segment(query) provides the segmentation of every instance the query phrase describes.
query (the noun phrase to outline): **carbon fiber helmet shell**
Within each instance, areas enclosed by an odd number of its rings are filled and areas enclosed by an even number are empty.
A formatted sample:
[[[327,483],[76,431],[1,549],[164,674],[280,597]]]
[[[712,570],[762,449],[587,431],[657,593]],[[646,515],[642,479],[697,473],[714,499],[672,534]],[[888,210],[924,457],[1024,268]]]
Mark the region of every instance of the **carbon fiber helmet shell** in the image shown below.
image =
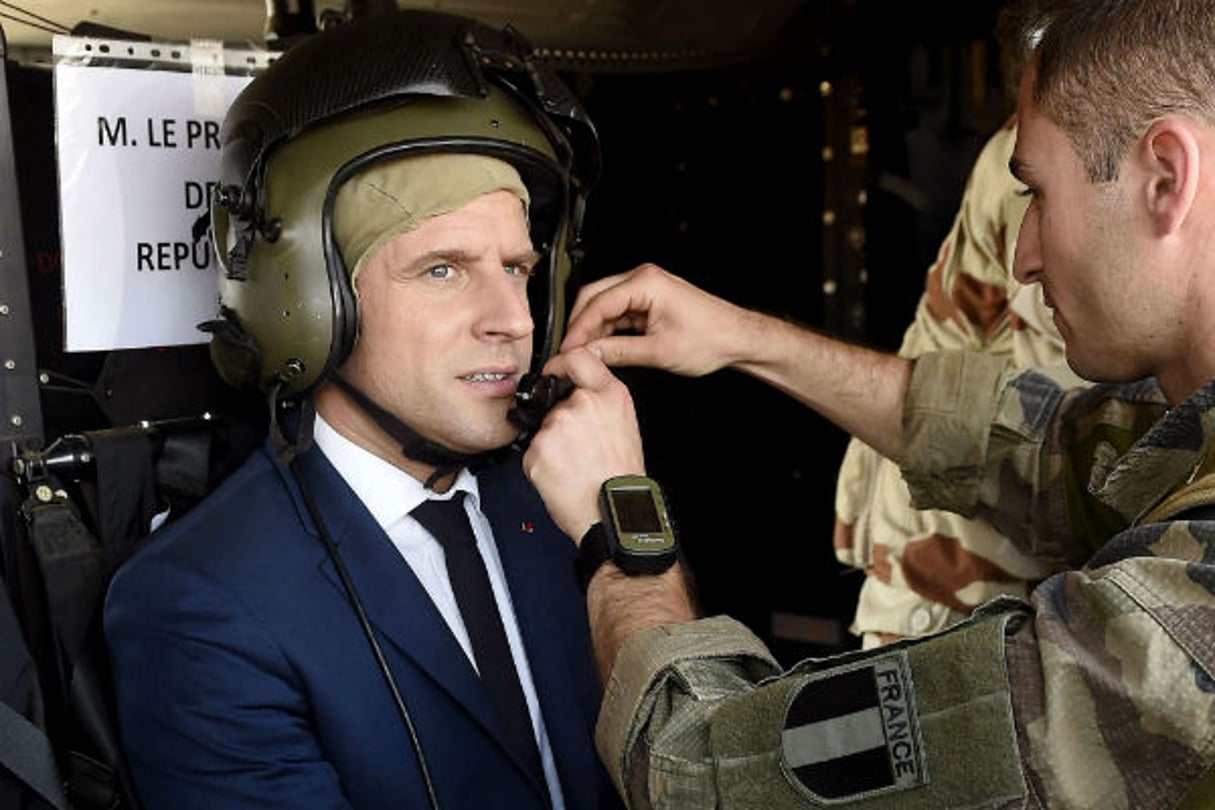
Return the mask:
[[[282,398],[307,393],[350,354],[358,335],[357,303],[348,271],[333,240],[332,211],[336,191],[345,180],[375,162],[419,153],[448,152],[490,154],[517,168],[532,198],[528,216],[534,245],[545,254],[529,290],[536,327],[534,362],[542,361],[558,343],[565,314],[564,288],[577,260],[577,235],[586,193],[598,172],[598,145],[592,125],[562,83],[530,59],[531,47],[511,31],[497,32],[466,18],[432,12],[403,11],[356,20],[297,44],[247,87],[230,109],[221,132],[224,174],[212,206],[213,237],[222,268],[220,283],[221,320],[203,326],[213,333],[211,356],[221,376],[232,385],[275,389]]]

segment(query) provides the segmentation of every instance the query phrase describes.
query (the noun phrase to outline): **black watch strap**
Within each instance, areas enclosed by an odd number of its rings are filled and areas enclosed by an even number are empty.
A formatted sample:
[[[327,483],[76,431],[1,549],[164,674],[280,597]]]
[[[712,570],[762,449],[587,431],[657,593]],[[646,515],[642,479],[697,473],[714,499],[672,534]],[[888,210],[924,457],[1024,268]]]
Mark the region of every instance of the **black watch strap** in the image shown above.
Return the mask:
[[[580,541],[575,565],[577,581],[585,593],[593,576],[603,564],[611,559],[611,551],[606,530],[601,522],[597,522],[589,528]]]

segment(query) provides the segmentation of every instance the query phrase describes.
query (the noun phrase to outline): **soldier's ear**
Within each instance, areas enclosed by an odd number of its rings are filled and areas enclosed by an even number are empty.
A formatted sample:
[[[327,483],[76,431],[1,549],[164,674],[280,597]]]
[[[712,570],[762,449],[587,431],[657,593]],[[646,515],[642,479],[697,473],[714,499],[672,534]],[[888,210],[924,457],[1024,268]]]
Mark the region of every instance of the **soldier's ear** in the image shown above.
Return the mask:
[[[1141,138],[1133,156],[1138,165],[1132,168],[1142,170],[1145,182],[1141,186],[1147,210],[1157,236],[1165,236],[1178,231],[1193,207],[1198,189],[1201,151],[1191,122],[1176,116],[1166,116],[1153,123]]]

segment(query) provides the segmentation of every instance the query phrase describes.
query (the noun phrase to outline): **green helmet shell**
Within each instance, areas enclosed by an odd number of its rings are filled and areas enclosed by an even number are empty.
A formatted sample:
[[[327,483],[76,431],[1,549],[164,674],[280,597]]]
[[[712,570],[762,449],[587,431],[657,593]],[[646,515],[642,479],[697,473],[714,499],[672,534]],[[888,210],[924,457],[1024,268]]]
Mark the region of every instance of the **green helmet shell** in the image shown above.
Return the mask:
[[[541,362],[557,345],[565,315],[565,287],[577,258],[577,236],[585,195],[598,170],[598,148],[593,127],[564,86],[542,66],[530,62],[531,49],[511,31],[497,32],[463,18],[430,12],[404,11],[355,21],[296,45],[246,88],[230,110],[223,128],[223,177],[212,206],[213,237],[222,268],[220,283],[221,318],[203,326],[214,334],[210,353],[220,375],[230,384],[278,390],[279,396],[292,397],[309,391],[350,354],[358,335],[358,313],[349,273],[333,240],[332,217],[335,195],[342,182],[376,162],[420,153],[451,152],[486,154],[506,161],[518,170],[532,197],[529,214],[533,243],[544,256],[529,293],[536,321],[535,362]]]

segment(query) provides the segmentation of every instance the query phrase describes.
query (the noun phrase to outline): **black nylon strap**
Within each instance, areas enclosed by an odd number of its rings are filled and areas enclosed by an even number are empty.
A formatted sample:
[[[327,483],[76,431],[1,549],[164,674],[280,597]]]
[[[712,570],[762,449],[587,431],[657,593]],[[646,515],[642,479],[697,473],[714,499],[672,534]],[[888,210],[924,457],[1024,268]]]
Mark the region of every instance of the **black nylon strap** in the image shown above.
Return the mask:
[[[479,456],[460,453],[437,444],[425,438],[395,416],[376,403],[362,391],[339,374],[333,373],[330,378],[388,434],[401,445],[402,452],[406,457],[439,468],[436,472],[437,477],[456,471],[466,466]]]
[[[23,508],[28,522],[30,539],[45,590],[47,609],[60,671],[57,675],[64,693],[52,698],[65,701],[76,662],[81,658],[91,623],[104,595],[105,579],[101,548],[70,501],[56,494],[45,503],[32,498]]]
[[[10,787],[2,772],[6,770],[57,810],[65,810],[66,804],[52,747],[45,732],[28,718],[39,718],[42,708],[36,677],[32,677],[33,665],[4,582],[0,579],[0,807],[7,801],[21,801],[12,791],[18,786]]]
[[[5,703],[0,702],[0,766],[7,769],[56,810],[66,810],[67,806],[60,783],[51,746],[44,733]]]
[[[577,580],[581,588],[585,592],[595,574],[604,563],[611,559],[611,553],[606,530],[601,522],[597,522],[590,527],[584,535],[579,543],[575,569]]]

